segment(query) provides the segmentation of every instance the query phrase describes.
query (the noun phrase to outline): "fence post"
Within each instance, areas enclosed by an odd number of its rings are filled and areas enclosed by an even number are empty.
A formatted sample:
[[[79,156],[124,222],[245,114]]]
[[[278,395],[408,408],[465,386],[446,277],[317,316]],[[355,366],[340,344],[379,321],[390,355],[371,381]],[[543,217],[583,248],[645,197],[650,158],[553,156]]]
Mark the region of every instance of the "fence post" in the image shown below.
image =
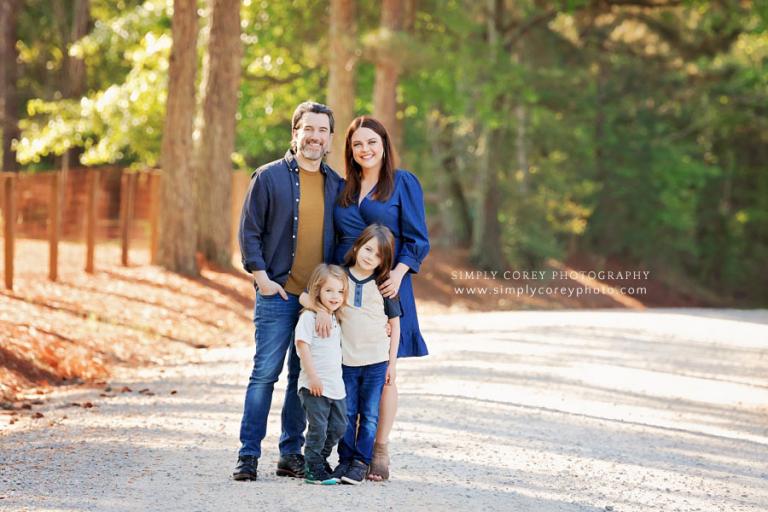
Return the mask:
[[[15,235],[16,213],[15,197],[16,181],[17,177],[15,173],[2,173],[3,180],[4,210],[4,233],[5,245],[4,258],[5,266],[5,287],[10,290],[13,290],[14,263],[14,249]]]
[[[123,266],[128,266],[129,262],[130,236],[131,225],[133,218],[135,189],[136,181],[136,173],[131,171],[125,170],[121,176],[120,209],[121,253],[121,262]]]
[[[96,235],[97,203],[97,195],[99,174],[97,170],[93,169],[88,169],[87,174],[87,190],[86,213],[86,258],[85,271],[88,273],[94,273],[94,268],[95,245]]]
[[[150,262],[153,266],[157,264],[158,231],[159,227],[159,198],[162,175],[158,170],[150,170],[149,174],[150,200]]]
[[[61,220],[61,204],[60,197],[61,179],[62,175],[59,171],[55,171],[50,175],[49,222],[48,228],[49,242],[49,280],[56,281],[58,277],[58,254]]]

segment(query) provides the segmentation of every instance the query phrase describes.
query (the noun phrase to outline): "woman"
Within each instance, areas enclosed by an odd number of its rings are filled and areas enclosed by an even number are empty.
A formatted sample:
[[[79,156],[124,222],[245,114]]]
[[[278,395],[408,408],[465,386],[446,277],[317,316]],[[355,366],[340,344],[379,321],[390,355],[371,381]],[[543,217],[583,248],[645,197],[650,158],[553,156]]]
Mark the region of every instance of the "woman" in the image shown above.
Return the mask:
[[[334,210],[334,225],[338,241],[333,263],[340,264],[356,239],[369,224],[378,223],[387,226],[395,236],[395,250],[394,267],[389,277],[380,287],[383,296],[388,297],[399,295],[402,311],[398,357],[415,357],[428,355],[427,348],[419,328],[411,278],[412,274],[417,273],[423,260],[430,251],[421,186],[416,176],[405,170],[395,169],[395,156],[388,133],[380,122],[365,115],[353,120],[346,133],[345,152],[346,180]],[[373,480],[389,479],[388,440],[396,414],[398,397],[396,382],[385,386],[382,394],[378,427],[369,477]]]

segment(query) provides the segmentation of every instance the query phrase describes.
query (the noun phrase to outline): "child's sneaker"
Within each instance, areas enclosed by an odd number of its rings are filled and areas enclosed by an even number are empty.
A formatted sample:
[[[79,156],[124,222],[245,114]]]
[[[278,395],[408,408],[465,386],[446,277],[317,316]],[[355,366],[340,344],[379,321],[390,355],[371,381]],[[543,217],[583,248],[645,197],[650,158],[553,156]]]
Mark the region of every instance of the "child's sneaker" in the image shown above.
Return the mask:
[[[351,465],[351,461],[346,461],[344,462],[340,462],[335,469],[331,472],[331,476],[336,479],[337,482],[340,483],[342,478],[348,471]]]
[[[308,483],[318,485],[335,485],[338,483],[336,479],[332,477],[327,471],[324,464],[320,463],[321,464],[306,464],[305,469],[305,482]]]
[[[353,461],[348,470],[341,478],[342,483],[357,485],[364,481],[368,470],[368,465],[361,461],[356,460]]]

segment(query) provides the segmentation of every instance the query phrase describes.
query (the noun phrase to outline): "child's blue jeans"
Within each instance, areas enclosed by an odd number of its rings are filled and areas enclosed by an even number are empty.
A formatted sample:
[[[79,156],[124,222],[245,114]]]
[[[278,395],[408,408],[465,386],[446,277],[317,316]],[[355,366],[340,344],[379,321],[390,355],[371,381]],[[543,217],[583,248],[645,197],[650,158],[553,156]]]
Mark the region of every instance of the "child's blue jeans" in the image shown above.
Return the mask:
[[[340,462],[350,462],[354,460],[359,460],[369,465],[371,461],[378,422],[380,400],[386,377],[388,362],[383,362],[358,367],[348,366],[343,366],[343,378],[345,385],[348,423],[345,434],[339,443],[338,451]]]

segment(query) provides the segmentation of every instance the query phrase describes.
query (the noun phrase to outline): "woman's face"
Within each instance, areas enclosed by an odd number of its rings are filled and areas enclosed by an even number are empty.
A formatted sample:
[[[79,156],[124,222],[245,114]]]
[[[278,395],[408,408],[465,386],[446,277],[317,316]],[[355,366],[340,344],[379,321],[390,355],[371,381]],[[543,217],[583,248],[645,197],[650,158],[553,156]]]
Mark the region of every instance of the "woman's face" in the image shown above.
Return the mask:
[[[376,132],[369,128],[363,127],[359,127],[352,135],[350,140],[354,159],[363,169],[380,169],[384,155],[384,151],[382,139]]]

